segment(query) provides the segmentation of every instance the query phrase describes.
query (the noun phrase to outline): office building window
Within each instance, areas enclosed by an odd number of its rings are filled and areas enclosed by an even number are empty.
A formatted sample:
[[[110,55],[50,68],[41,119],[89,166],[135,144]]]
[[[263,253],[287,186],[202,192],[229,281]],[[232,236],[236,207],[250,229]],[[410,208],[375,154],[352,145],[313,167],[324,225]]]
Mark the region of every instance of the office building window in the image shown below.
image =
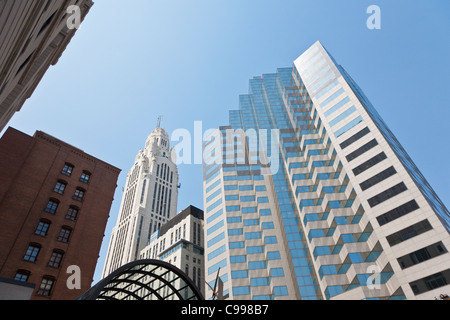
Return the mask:
[[[441,255],[447,253],[447,249],[445,247],[442,242],[439,242],[421,249],[399,258],[397,260],[402,269],[405,269],[420,263]]]
[[[286,296],[288,295],[288,291],[286,286],[276,286],[278,287],[274,287],[274,295],[277,296]]]
[[[194,265],[193,270],[193,279],[192,277],[194,284],[197,280],[197,269]]]
[[[388,200],[393,197],[407,190],[406,186],[403,182],[387,190],[368,200],[369,204],[372,208],[383,202]]]
[[[244,287],[234,287],[232,288],[233,294],[234,296],[245,295],[249,295],[250,293],[250,287],[246,286],[242,286]]]
[[[376,218],[381,227],[382,226],[405,215],[418,209],[419,209],[419,207],[416,201],[414,200],[411,201],[392,210]]]
[[[360,184],[362,190],[364,191],[383,181],[396,174],[397,172],[394,167],[391,167],[387,169],[371,178]]]
[[[393,246],[421,234],[426,232],[432,229],[432,227],[428,220],[424,220],[411,226],[401,230],[391,235],[386,238],[390,246]]]
[[[450,280],[450,269],[446,270],[418,280],[410,283],[410,286],[415,295],[419,295],[428,291],[433,290],[448,284]]]
[[[370,131],[367,127],[357,133],[353,136],[345,141],[340,145],[341,149],[345,149],[346,148],[363,137],[370,133]]]
[[[352,161],[373,148],[378,145],[378,143],[375,138],[373,140],[366,144],[361,147],[350,154],[346,156],[347,161],[351,162]]]
[[[387,159],[387,157],[385,153],[383,152],[370,159],[364,163],[352,170],[355,175],[356,176],[360,174],[379,163],[386,159]]]

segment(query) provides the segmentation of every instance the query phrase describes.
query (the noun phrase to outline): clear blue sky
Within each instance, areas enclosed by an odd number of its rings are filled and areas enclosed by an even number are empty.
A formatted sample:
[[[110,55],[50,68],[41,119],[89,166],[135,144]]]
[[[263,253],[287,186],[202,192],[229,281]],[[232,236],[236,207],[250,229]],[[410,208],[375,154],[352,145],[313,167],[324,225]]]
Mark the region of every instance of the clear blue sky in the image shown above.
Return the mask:
[[[8,125],[31,135],[37,130],[42,130],[122,169],[95,276],[94,283],[99,281],[112,227],[115,225],[127,172],[133,163],[135,156],[155,126],[159,114],[164,117],[162,126],[170,133],[181,127],[193,132],[194,121],[203,121],[204,130],[228,124],[228,110],[238,109],[238,96],[248,92],[248,80],[254,76],[274,72],[279,67],[290,67],[295,59],[318,39],[344,67],[359,85],[446,205],[450,207],[450,156],[448,123],[450,116],[449,76],[450,72],[450,0],[411,1],[365,0],[270,0],[189,0],[95,0],[94,6],[57,65],[49,70],[33,95]],[[179,196],[178,211],[192,205],[202,208],[202,167],[198,165],[183,165],[179,167],[182,186]],[[370,30],[366,28],[367,8],[374,3],[381,8],[382,30]]]

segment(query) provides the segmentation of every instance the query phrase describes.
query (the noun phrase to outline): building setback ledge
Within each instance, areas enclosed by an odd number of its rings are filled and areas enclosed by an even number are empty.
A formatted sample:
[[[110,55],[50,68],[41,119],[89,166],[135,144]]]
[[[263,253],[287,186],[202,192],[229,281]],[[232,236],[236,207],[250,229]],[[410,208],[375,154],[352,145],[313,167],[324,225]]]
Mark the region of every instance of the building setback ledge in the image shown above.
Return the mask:
[[[2,283],[6,283],[14,285],[26,287],[34,289],[35,288],[35,284],[21,281],[16,280],[7,278],[0,277],[0,282]]]

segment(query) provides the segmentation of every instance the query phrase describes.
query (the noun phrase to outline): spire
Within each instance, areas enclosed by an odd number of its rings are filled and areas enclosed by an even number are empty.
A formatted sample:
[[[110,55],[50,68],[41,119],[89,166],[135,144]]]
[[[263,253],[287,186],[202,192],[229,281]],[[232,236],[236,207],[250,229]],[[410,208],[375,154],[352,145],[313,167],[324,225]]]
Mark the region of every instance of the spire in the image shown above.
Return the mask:
[[[157,120],[157,128],[161,128],[162,116],[159,116]]]

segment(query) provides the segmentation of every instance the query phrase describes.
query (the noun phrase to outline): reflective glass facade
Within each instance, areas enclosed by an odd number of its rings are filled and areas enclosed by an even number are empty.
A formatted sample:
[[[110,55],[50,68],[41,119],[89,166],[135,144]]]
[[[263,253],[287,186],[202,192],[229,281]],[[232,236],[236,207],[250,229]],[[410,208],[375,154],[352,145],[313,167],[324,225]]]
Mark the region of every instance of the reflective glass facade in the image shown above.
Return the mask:
[[[249,94],[240,96],[239,110],[230,111],[230,125],[220,129],[205,140],[204,152],[208,159],[204,167],[204,186],[206,231],[207,281],[213,282],[218,271],[224,283],[226,298],[235,299],[411,299],[429,298],[437,290],[448,289],[449,278],[427,291],[414,290],[415,281],[450,268],[449,245],[449,213],[357,86],[320,44],[316,43],[294,62],[292,68],[279,68],[276,73],[250,79]],[[442,251],[429,259],[424,259],[408,269],[402,268],[398,259],[439,242]],[[409,237],[401,230],[414,230],[415,234]],[[403,236],[395,247],[388,242]],[[418,224],[425,225],[427,229],[419,229]]]

